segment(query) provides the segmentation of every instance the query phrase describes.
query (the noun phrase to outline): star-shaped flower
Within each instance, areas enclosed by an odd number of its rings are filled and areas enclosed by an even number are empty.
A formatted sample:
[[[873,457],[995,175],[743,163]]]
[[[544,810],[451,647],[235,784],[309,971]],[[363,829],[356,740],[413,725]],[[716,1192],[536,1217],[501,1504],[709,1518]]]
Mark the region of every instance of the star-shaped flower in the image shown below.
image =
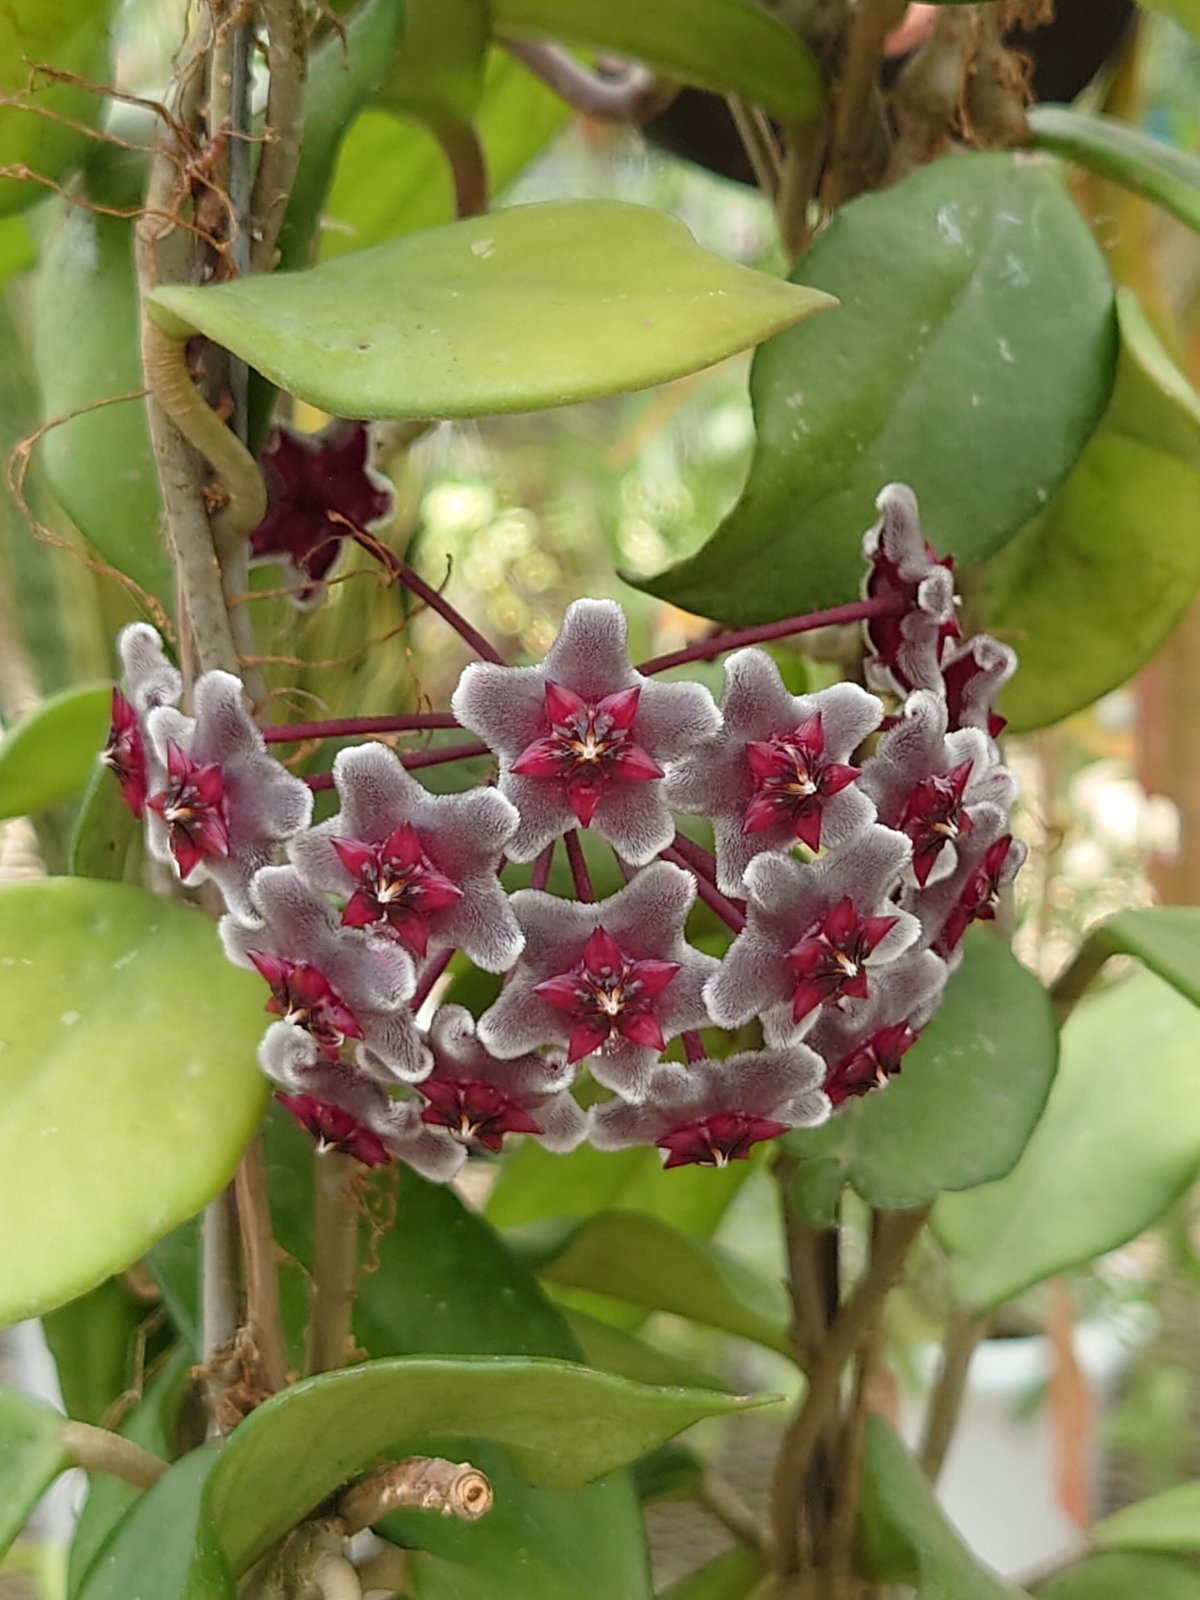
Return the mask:
[[[307,886],[293,866],[261,869],[253,883],[253,899],[265,926],[248,928],[226,915],[219,927],[226,954],[237,964],[259,971],[272,989],[266,1009],[282,1019],[270,1027],[261,1060],[269,1076],[280,1077],[273,1049],[294,1046],[297,1031],[310,1041],[312,1058],[336,1062],[350,1046],[361,1069],[385,1082],[421,1080],[431,1068],[431,1059],[419,1036],[408,1002],[416,987],[412,958],[397,944],[340,924],[326,900]]]
[[[401,943],[420,959],[431,949],[461,948],[474,964],[491,973],[508,970],[521,952],[522,935],[497,875],[500,861],[519,821],[514,807],[494,788],[477,788],[462,794],[432,795],[406,772],[395,753],[377,742],[340,751],[332,768],[342,808],[334,817],[292,839],[288,855],[310,886],[346,898],[341,920],[348,926],[368,927]]]
[[[762,852],[787,853],[798,840],[813,851],[845,845],[864,830],[873,819],[873,807],[857,785],[858,770],[847,763],[855,748],[877,727],[883,714],[881,703],[856,685],[843,683],[811,695],[793,696],[788,692],[772,659],[760,650],[748,649],[733,653],[726,662],[721,731],[669,767],[665,789],[668,802],[678,810],[701,813],[713,819],[719,888],[727,895],[743,894],[745,867]]]
[[[881,516],[864,537],[863,554],[869,566],[863,592],[867,599],[894,597],[904,602],[905,609],[898,614],[871,619],[863,625],[869,650],[866,663],[867,679],[875,687],[904,694],[919,687],[940,692],[942,682],[940,665],[946,642],[959,636],[952,559],[940,560],[922,535],[916,497],[906,485],[895,483],[886,486],[875,501]]]
[[[1010,648],[987,634],[978,634],[951,653],[941,665],[951,730],[969,727],[983,730],[993,740],[998,738],[1007,721],[992,709],[995,697],[1014,674],[1018,658]]]
[[[166,660],[160,635],[147,624],[133,623],[122,630],[117,646],[124,668],[124,694],[118,686],[113,688],[110,730],[100,758],[117,779],[123,797],[136,819],[142,819],[151,777],[142,725],[145,715],[156,706],[176,704],[182,693],[182,680],[177,670]]]
[[[183,882],[197,882],[211,876],[221,890],[228,910],[242,921],[255,922],[258,916],[248,890],[254,873],[272,860],[277,846],[308,824],[313,797],[304,782],[288,773],[269,753],[260,733],[244,709],[242,684],[230,674],[212,670],[196,680],[193,719],[166,705],[151,710],[146,722],[147,746],[161,767],[163,787],[147,799],[148,845],[156,858],[173,862]]]
[[[454,1176],[465,1159],[465,1149],[441,1129],[429,1127],[422,1121],[420,1101],[393,1098],[385,1088],[348,1063],[332,1063],[314,1054],[311,1040],[301,1029],[282,1022],[269,1031],[260,1048],[260,1064],[281,1092],[276,1097],[316,1141],[319,1150],[333,1149],[351,1155],[367,1166],[383,1165],[397,1158],[433,1182],[443,1182]]]
[[[329,515],[336,513],[358,528],[368,530],[390,516],[395,498],[390,482],[369,465],[370,441],[366,423],[336,419],[317,434],[305,434],[277,427],[259,458],[268,492],[267,515],[250,536],[251,557],[258,562],[279,562],[298,592],[291,598],[303,608],[321,599],[324,582],[338,558],[347,530]]]
[[[692,875],[664,862],[643,869],[617,894],[595,904],[566,901],[535,890],[517,891],[511,903],[526,937],[526,947],[500,997],[479,1021],[479,1038],[492,1054],[508,1060],[549,1045],[564,1048],[575,1061],[592,1051],[589,1066],[596,1080],[635,1100],[645,1095],[649,1071],[667,1040],[708,1020],[700,990],[717,962],[688,945],[682,929],[696,892]]]
[[[777,856],[761,855],[747,868],[748,908],[746,924],[704,990],[710,1013],[719,1026],[735,1028],[760,1015],[770,1043],[788,1044],[811,1026],[820,1008],[864,1001],[870,995],[872,970],[894,960],[915,941],[921,928],[915,917],[899,909],[889,898],[912,854],[908,839],[894,830],[872,824],[851,849],[805,865]]]
[[[904,833],[913,843],[912,873],[920,887],[953,873],[956,862],[956,842],[972,831],[975,811],[982,802],[1008,809],[1015,797],[1016,785],[1011,773],[994,761],[994,747],[986,734],[972,727],[949,732],[946,701],[930,691],[916,691],[907,698],[900,714],[881,738],[875,754],[864,764],[861,786],[874,802],[881,822]]]
[[[1012,837],[1008,808],[982,803],[974,809],[974,825],[969,838],[960,841],[955,872],[927,888],[906,890],[901,903],[919,918],[922,926],[921,944],[955,964],[964,932],[973,921],[993,920],[1000,892],[1014,879],[1028,852],[1024,843]]]
[[[559,1058],[534,1053],[503,1061],[491,1055],[478,1040],[474,1018],[461,1006],[445,1005],[435,1015],[428,1036],[434,1059],[434,1070],[417,1088],[427,1102],[421,1119],[431,1126],[447,1128],[453,1137],[498,1153],[507,1133],[526,1133],[558,1153],[578,1146],[586,1134],[586,1117],[568,1091],[576,1073]]]
[[[827,1118],[830,1104],[820,1089],[825,1070],[824,1061],[802,1043],[783,1049],[747,1052],[724,1060],[706,1059],[684,1066],[664,1061],[654,1069],[645,1101],[639,1105],[617,1099],[591,1109],[591,1141],[598,1150],[613,1150],[633,1145],[654,1144],[664,1151],[666,1169],[687,1164],[720,1167],[748,1157],[754,1144],[777,1137],[792,1127],[816,1125]]]
[[[540,667],[512,668],[477,662],[466,668],[451,703],[458,720],[488,743],[500,758],[499,790],[515,804],[521,821],[507,851],[513,861],[530,861],[551,841],[576,825],[592,826],[630,863],[643,866],[672,841],[675,826],[661,790],[664,763],[678,758],[719,727],[719,714],[707,690],[697,684],[662,683],[640,676],[629,662],[625,613],[612,601],[580,600],[569,606],[559,635]]]

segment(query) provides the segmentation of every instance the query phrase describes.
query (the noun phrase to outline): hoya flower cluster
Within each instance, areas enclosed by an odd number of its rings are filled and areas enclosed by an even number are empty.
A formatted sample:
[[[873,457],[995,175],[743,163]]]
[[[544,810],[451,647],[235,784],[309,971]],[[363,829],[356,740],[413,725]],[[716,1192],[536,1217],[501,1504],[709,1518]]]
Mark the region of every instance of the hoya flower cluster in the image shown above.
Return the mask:
[[[969,923],[988,918],[1022,858],[1007,825],[1015,785],[998,758],[993,696],[1016,666],[1011,651],[986,636],[959,643],[951,567],[924,543],[911,491],[893,484],[879,498],[880,519],[866,537],[866,690],[851,682],[793,696],[769,654],[747,647],[728,656],[720,707],[699,683],[660,680],[630,664],[623,611],[611,601],[577,601],[540,666],[469,665],[451,701],[454,718],[495,752],[497,782],[459,794],[429,793],[382,742],[342,750],[333,766],[337,813],[312,827],[310,789],[277,762],[244,708],[238,681],[215,671],[197,680],[191,716],[177,709],[182,686],[152,629],[136,624],[121,636],[126,691],[117,691],[106,759],[148,831],[150,848],[189,885],[211,877],[225,900],[221,934],[228,957],[262,977],[269,1017],[258,1058],[283,1102],[317,1139],[372,1165],[399,1158],[434,1179],[451,1176],[470,1149],[498,1150],[511,1133],[566,1151],[587,1137],[599,1148],[655,1143],[667,1164],[722,1164],[887,1082],[937,1007]],[[505,982],[478,1020],[458,1004],[437,1004],[438,982],[453,952]],[[626,881],[617,892],[594,899],[577,829],[606,840]],[[698,897],[735,933],[723,956],[704,952],[688,938]],[[573,870],[573,899],[546,892],[551,856],[561,840]],[[500,876],[505,863],[534,863],[532,887],[508,894]],[[680,813],[712,826],[713,853],[676,829]],[[584,1071],[603,1092],[585,1115],[571,1089]]]

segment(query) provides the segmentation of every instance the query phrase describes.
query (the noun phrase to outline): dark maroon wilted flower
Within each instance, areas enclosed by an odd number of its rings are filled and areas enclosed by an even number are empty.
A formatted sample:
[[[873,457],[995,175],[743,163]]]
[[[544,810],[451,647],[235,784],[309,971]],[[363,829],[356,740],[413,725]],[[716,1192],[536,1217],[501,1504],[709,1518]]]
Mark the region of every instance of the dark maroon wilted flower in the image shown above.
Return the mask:
[[[160,635],[146,623],[133,623],[123,629],[118,639],[118,651],[122,660],[124,689],[113,688],[110,730],[100,759],[116,776],[124,799],[137,820],[142,818],[151,779],[142,719],[156,706],[176,704],[182,693],[182,680],[177,670],[166,660]]]
[[[824,1083],[824,1091],[835,1109],[850,1098],[861,1096],[884,1086],[889,1079],[900,1072],[903,1055],[916,1041],[917,1035],[906,1021],[879,1028],[830,1067]]]
[[[338,996],[322,972],[307,962],[294,961],[249,948],[246,955],[272,991],[265,1010],[301,1028],[311,1036],[321,1054],[331,1061],[338,1061],[344,1041],[362,1039],[362,1030],[353,1013]]]
[[[870,652],[865,665],[871,685],[905,694],[916,688],[941,690],[940,664],[947,640],[958,637],[952,559],[940,560],[922,536],[916,497],[905,484],[887,485],[875,502],[881,516],[864,537],[863,554],[869,565],[863,593],[869,599],[892,597],[904,602],[905,609],[894,615],[872,618],[863,625]]]
[[[993,920],[1001,890],[1012,879],[1024,858],[1024,849],[1015,842],[1011,834],[1004,834],[988,846],[981,858],[968,875],[933,947],[938,954],[945,956],[956,949],[970,924],[975,921]]]
[[[259,458],[268,491],[267,515],[249,537],[253,560],[281,563],[299,588],[294,601],[301,606],[313,604],[339,555],[346,528],[330,516],[332,512],[364,531],[390,516],[394,497],[390,483],[369,465],[369,432],[366,423],[336,419],[317,434],[301,434],[287,428],[277,428]]]
[[[992,709],[995,697],[1016,671],[1017,657],[1010,648],[987,634],[974,636],[947,657],[942,664],[945,696],[948,708],[950,729],[969,727],[984,730],[993,740],[998,738],[1007,721]]]
[[[391,1157],[383,1142],[371,1129],[337,1106],[320,1100],[310,1094],[277,1094],[276,1099],[316,1141],[319,1151],[332,1150],[349,1155],[369,1167],[389,1164]]]
[[[110,731],[100,759],[116,776],[122,796],[136,819],[142,818],[147,796],[147,778],[144,748],[139,720],[132,706],[115,685],[112,691]]]
[[[689,1164],[720,1166],[748,1157],[753,1145],[797,1126],[811,1126],[826,1120],[830,1104],[819,1088],[825,1069],[821,1058],[801,1043],[782,1049],[747,1052],[724,1060],[706,1059],[684,1066],[664,1061],[654,1069],[643,1104],[614,1100],[591,1109],[591,1141],[598,1149],[616,1149],[639,1144],[655,1144],[666,1153],[666,1168]]]
[[[516,806],[521,821],[507,851],[513,861],[531,861],[547,844],[576,825],[593,826],[630,864],[645,865],[672,841],[675,825],[662,793],[662,768],[719,727],[719,714],[708,692],[699,684],[662,683],[640,676],[629,662],[625,613],[612,601],[583,600],[569,606],[558,637],[540,666],[519,669],[478,662],[466,667],[451,702],[456,718],[486,741],[500,758],[499,790]]]
[[[347,902],[341,918],[347,925],[370,927],[395,938],[421,958],[431,949],[460,948],[476,965],[494,973],[508,969],[520,953],[523,938],[497,875],[500,859],[517,826],[517,811],[493,788],[477,788],[461,794],[431,794],[406,772],[395,753],[382,744],[371,743],[339,752],[332,769],[342,808],[333,818],[295,837],[288,846],[293,862],[311,887],[340,894]]]
[[[636,1100],[644,1094],[648,1073],[667,1039],[707,1022],[701,987],[718,963],[692,947],[684,939],[684,923],[696,895],[694,878],[673,865],[660,862],[643,869],[617,894],[596,903],[577,903],[532,890],[518,891],[511,902],[526,938],[525,950],[496,1002],[479,1020],[479,1038],[494,1055],[509,1060],[549,1045],[567,1049],[573,1060],[592,1052],[589,1067],[596,1080]]]
[[[745,868],[759,854],[789,852],[798,839],[811,849],[840,847],[859,835],[873,819],[873,807],[857,786],[858,770],[847,764],[853,751],[878,725],[883,711],[879,700],[853,684],[838,684],[812,695],[792,696],[786,688],[772,659],[759,650],[737,651],[726,660],[721,730],[668,767],[665,796],[676,809],[704,814],[713,820],[718,884],[725,894],[742,895]]]

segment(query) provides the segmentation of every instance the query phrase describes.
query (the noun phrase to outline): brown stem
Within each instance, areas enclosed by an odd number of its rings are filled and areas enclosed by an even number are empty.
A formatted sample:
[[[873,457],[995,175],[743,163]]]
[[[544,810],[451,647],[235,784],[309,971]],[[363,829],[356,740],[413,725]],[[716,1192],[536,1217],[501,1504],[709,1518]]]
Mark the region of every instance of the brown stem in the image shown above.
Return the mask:
[[[871,116],[872,99],[877,95],[878,74],[887,35],[903,17],[907,0],[861,0],[851,26],[834,111],[829,160],[822,189],[822,202],[830,211],[861,191],[868,181],[868,157],[872,133],[878,131],[879,119]]]
[[[763,1551],[765,1543],[763,1530],[757,1517],[733,1487],[711,1469],[703,1474],[697,1489],[697,1498],[700,1504],[747,1549],[759,1553]]]
[[[938,1376],[927,1408],[918,1456],[921,1467],[932,1482],[937,1480],[953,1437],[964,1394],[969,1366],[974,1350],[987,1331],[990,1319],[957,1306],[950,1313],[944,1335]]]
[[[1059,1026],[1063,1025],[1096,978],[1112,953],[1094,932],[1087,937],[1071,961],[1049,986],[1049,993]]]
[[[726,102],[732,119],[736,128],[759,189],[769,200],[774,201],[779,191],[782,169],[780,157],[769,124],[760,109],[749,104],[739,96],[727,95]]]
[[[801,1568],[798,1541],[798,1510],[804,1493],[808,1470],[826,1423],[837,1403],[843,1371],[875,1313],[901,1275],[909,1249],[924,1226],[929,1207],[913,1211],[880,1213],[875,1248],[865,1275],[836,1316],[818,1360],[811,1372],[807,1396],[783,1440],[772,1495],[772,1516],[776,1570],[785,1577],[792,1577]]]
[[[392,1511],[407,1508],[430,1509],[466,1522],[477,1521],[492,1509],[493,1489],[485,1474],[467,1462],[455,1463],[443,1458],[413,1457],[379,1468],[344,1492],[337,1504],[337,1514],[348,1537],[371,1526]]]
[[[300,157],[303,126],[307,54],[303,9],[300,0],[258,0],[258,9],[266,29],[269,85],[263,132],[263,147],[251,197],[250,222],[250,267],[253,272],[269,271],[275,266],[277,240],[285,215]]]
[[[575,110],[597,121],[639,124],[658,114],[675,98],[679,87],[657,77],[644,67],[632,65],[617,76],[601,76],[590,71],[560,46],[546,42],[502,39],[498,43]]]
[[[279,1392],[287,1383],[288,1357],[284,1333],[262,1138],[256,1134],[244,1153],[235,1178],[235,1192],[242,1245],[246,1302],[246,1319],[261,1359],[264,1384],[272,1392]]]
[[[459,220],[483,214],[488,210],[490,195],[489,180],[483,148],[475,131],[469,124],[452,123],[433,129],[450,168],[455,196],[455,215]]]
[[[358,1275],[358,1212],[352,1188],[356,1167],[354,1158],[334,1150],[324,1150],[314,1156],[314,1235],[311,1314],[308,1336],[306,1370],[311,1375],[343,1366],[352,1348],[352,1315]]]
[[[68,1421],[62,1429],[62,1442],[72,1458],[73,1464],[90,1472],[104,1472],[142,1489],[150,1488],[167,1470],[167,1463],[128,1439],[106,1429],[75,1421]]]
[[[820,1258],[825,1231],[814,1228],[803,1215],[795,1201],[793,1190],[800,1165],[794,1156],[779,1148],[774,1159],[774,1174],[779,1188],[789,1268],[788,1282],[792,1305],[790,1336],[800,1367],[810,1373],[827,1335],[832,1312],[828,1306]]]

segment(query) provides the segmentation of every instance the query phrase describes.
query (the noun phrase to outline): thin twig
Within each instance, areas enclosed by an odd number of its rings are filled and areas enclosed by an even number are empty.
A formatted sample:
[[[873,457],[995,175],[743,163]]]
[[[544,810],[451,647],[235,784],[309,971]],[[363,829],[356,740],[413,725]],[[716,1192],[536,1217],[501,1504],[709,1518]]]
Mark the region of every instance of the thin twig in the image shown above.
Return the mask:
[[[398,555],[386,545],[335,512],[331,512],[328,519],[346,527],[350,536],[364,549],[378,560],[407,588],[447,622],[478,656],[494,664],[503,665],[503,658],[493,645],[448,602],[438,590],[424,580]]]
[[[592,902],[596,898],[577,830],[572,828],[564,836],[567,857],[577,898],[583,902]]]
[[[246,1319],[260,1354],[264,1384],[274,1393],[282,1389],[287,1383],[288,1355],[284,1332],[262,1138],[256,1134],[245,1150],[235,1178],[235,1192],[242,1245],[246,1299]]]
[[[661,858],[689,873],[695,882],[698,897],[729,927],[736,933],[740,933],[745,926],[745,918],[732,901],[722,894],[707,878],[700,874],[676,848],[669,847],[660,852]]]
[[[358,1212],[352,1188],[356,1165],[353,1157],[334,1150],[323,1150],[314,1155],[314,1234],[311,1316],[308,1334],[306,1370],[309,1376],[345,1365],[352,1346],[352,1315],[358,1275]]]
[[[884,596],[879,598],[853,602],[818,612],[734,631],[718,633],[673,652],[652,658],[638,665],[637,670],[644,675],[650,675],[696,661],[712,659],[730,650],[792,636],[826,627],[848,625],[890,615],[897,615],[906,608],[907,602],[901,597]]]
[[[544,891],[548,882],[555,848],[557,840],[552,840],[539,855],[534,864],[530,887],[539,891]]]
[[[976,1347],[987,1331],[989,1318],[956,1306],[950,1313],[944,1334],[938,1376],[927,1407],[918,1457],[921,1466],[931,1482],[936,1482],[949,1449],[963,1399],[970,1362]]]
[[[448,729],[457,729],[460,725],[452,713],[409,713],[397,715],[333,719],[328,721],[264,726],[260,730],[266,743],[302,743],[307,741],[385,733]]]
[[[904,16],[907,0],[861,0],[852,22],[835,106],[829,160],[822,188],[822,201],[830,211],[861,191],[868,177],[866,157],[871,133],[880,124],[869,115],[887,36]]]
[[[103,1428],[76,1421],[68,1421],[62,1429],[61,1438],[75,1465],[91,1472],[104,1472],[142,1489],[150,1488],[167,1470],[167,1463],[127,1438]]]
[[[616,76],[603,76],[591,72],[560,46],[542,41],[500,39],[500,45],[550,88],[573,109],[597,121],[639,124],[660,113],[678,94],[678,85],[659,78],[643,66],[632,65]]]
[[[254,272],[269,271],[275,266],[276,247],[299,162],[303,132],[305,82],[307,73],[307,44],[301,0],[258,0],[258,7],[266,29],[269,83],[261,156],[251,198],[250,265]]]
[[[924,1226],[929,1207],[911,1211],[881,1213],[876,1244],[866,1274],[836,1316],[820,1356],[811,1373],[808,1394],[787,1433],[780,1451],[772,1497],[772,1516],[776,1570],[786,1577],[800,1569],[797,1540],[798,1514],[811,1461],[827,1421],[837,1403],[843,1371],[874,1314],[901,1275],[909,1249]]]
[[[758,188],[773,203],[779,191],[782,169],[779,153],[769,126],[761,110],[735,95],[726,95],[726,103],[742,144]]]

